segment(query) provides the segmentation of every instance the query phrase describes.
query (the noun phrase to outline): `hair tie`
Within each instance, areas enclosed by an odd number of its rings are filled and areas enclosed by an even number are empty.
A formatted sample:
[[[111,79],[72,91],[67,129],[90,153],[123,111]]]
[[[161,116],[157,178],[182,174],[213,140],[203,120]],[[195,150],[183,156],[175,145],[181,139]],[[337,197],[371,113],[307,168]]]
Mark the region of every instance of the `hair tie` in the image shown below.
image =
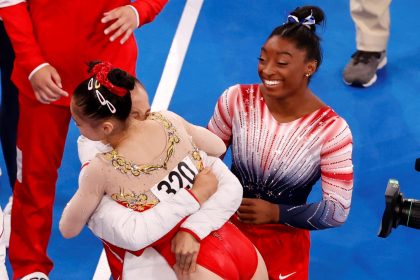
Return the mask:
[[[93,74],[98,82],[105,87],[112,93],[116,95],[121,97],[127,94],[128,90],[122,87],[116,86],[109,81],[108,78],[108,73],[114,68],[111,63],[107,62],[101,62],[92,67],[90,73]]]
[[[311,29],[311,26],[316,24],[315,17],[314,19],[312,11],[311,9],[311,14],[303,19],[304,20],[299,20],[298,17],[297,17],[293,15],[288,15],[288,23],[297,23],[301,24],[310,29]]]
[[[101,85],[97,79],[96,81],[94,77],[91,77],[88,83],[88,90],[95,90],[96,96],[102,106],[107,106],[111,113],[114,114],[116,113],[116,109],[114,105],[103,96],[99,89]]]

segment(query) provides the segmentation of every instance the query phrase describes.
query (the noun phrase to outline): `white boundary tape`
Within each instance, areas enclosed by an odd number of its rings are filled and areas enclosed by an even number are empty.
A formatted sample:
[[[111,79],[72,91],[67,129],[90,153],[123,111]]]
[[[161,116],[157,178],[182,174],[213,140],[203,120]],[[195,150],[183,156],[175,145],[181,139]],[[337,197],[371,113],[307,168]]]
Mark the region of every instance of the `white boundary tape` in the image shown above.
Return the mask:
[[[97,280],[106,280],[110,279],[111,275],[111,273],[107,260],[106,255],[104,250],[102,250],[99,260],[96,270],[92,279]]]
[[[204,0],[187,0],[168,55],[160,82],[157,89],[151,108],[151,111],[155,111],[166,110],[168,107],[178,80],[179,76],[184,60],[190,41],[196,23]]]

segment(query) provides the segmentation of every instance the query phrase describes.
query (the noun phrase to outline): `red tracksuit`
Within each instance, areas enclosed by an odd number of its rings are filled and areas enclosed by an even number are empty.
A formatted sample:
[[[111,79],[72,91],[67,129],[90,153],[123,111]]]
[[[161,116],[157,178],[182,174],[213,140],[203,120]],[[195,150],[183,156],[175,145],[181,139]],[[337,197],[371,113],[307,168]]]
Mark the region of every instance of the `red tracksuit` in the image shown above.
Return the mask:
[[[54,265],[46,253],[52,225],[52,214],[57,176],[61,161],[70,118],[69,106],[71,95],[78,83],[87,78],[87,62],[91,60],[105,60],[134,74],[137,56],[137,46],[133,35],[122,46],[118,39],[113,42],[109,42],[109,36],[104,35],[104,29],[109,25],[100,22],[104,12],[130,4],[138,11],[141,25],[150,22],[160,11],[168,0],[140,0],[132,3],[128,0],[97,0],[93,1],[79,0],[66,1],[60,0],[33,0],[0,9],[0,15],[10,36],[16,55],[12,79],[20,92],[20,115],[18,131],[18,161],[22,163],[13,194],[12,225],[9,254],[14,273],[13,280],[36,271],[48,274]],[[63,97],[54,103],[46,105],[37,101],[28,79],[29,74],[38,66],[46,62],[56,68],[62,80],[63,89],[70,94],[68,98]]]

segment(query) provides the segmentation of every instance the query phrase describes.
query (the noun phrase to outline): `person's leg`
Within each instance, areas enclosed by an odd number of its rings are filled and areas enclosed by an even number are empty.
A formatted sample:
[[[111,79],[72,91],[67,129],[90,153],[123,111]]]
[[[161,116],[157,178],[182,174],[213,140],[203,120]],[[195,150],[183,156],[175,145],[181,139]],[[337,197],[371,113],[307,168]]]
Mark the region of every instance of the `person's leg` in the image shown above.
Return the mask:
[[[392,0],[377,0],[373,1],[365,0],[350,0],[350,9],[351,15],[355,24],[356,32],[356,46],[357,50],[352,56],[351,60],[346,66],[343,72],[343,79],[346,84],[367,87],[373,84],[377,78],[376,72],[387,64],[386,51],[390,30],[390,16],[389,7]]]
[[[392,0],[377,0],[373,1],[367,0],[350,0],[350,10],[352,18],[355,24],[356,32],[356,44],[357,50],[373,52],[381,52],[386,50],[390,31],[390,16],[389,7]]]
[[[18,103],[18,92],[11,80],[11,75],[13,67],[14,57],[14,52],[2,21],[0,21],[0,61],[1,87],[2,101],[0,107],[0,138],[9,181],[12,189],[16,178],[17,167],[16,162],[16,142],[18,115],[19,114]],[[10,206],[9,203],[6,207],[5,212],[0,214],[3,216],[3,227],[0,245],[1,256],[0,263],[0,279],[8,279],[5,263],[6,251],[6,247],[8,246],[10,234]]]
[[[12,279],[17,279],[34,272],[41,272],[47,275],[51,271],[53,264],[47,255],[47,248],[51,232],[52,222],[52,214],[56,182],[61,161],[70,118],[69,108],[58,106],[42,104],[35,100],[30,99],[21,93],[20,98],[20,115],[18,131],[18,149],[17,153],[18,167],[17,179],[14,187],[9,255],[14,274]]]
[[[11,75],[13,67],[14,53],[9,39],[2,23],[0,20],[0,58],[1,80],[1,86],[2,100],[0,108],[0,136],[2,147],[4,157],[10,184],[12,189],[16,178],[16,145],[17,125],[19,112],[18,101],[18,92],[11,80]]]
[[[254,275],[253,274],[252,280],[264,280],[268,279],[268,273],[267,268],[265,262],[263,258],[257,249],[255,248],[256,251],[258,256],[258,264],[257,269]]]
[[[197,265],[196,271],[191,273],[185,274],[183,274],[176,271],[177,279],[184,280],[222,280],[224,279],[208,269],[200,265]]]

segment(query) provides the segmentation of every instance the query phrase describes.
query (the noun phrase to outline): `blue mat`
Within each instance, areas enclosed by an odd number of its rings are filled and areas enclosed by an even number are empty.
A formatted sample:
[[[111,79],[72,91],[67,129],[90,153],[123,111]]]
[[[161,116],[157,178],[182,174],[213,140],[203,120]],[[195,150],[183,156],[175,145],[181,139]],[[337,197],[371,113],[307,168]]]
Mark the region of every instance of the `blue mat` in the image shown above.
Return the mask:
[[[418,111],[420,106],[420,68],[419,64],[420,44],[418,15],[420,8],[420,2],[413,0],[394,1],[391,6],[392,28],[388,51],[388,65],[378,73],[378,81],[372,87],[365,89],[349,87],[343,84],[341,73],[350,56],[355,50],[355,37],[354,26],[349,13],[348,1],[285,1],[261,0],[257,1],[205,0],[192,39],[169,109],[178,113],[191,122],[205,126],[211,116],[217,99],[224,89],[233,84],[259,82],[257,74],[257,59],[261,47],[268,35],[274,27],[284,22],[288,13],[298,5],[313,4],[321,6],[327,15],[326,27],[319,29],[324,53],[324,63],[312,80],[311,87],[316,94],[347,120],[353,132],[355,179],[352,208],[347,223],[341,228],[312,232],[310,279],[419,279],[420,271],[416,257],[420,247],[420,231],[403,227],[394,230],[389,238],[383,239],[376,237],[384,207],[384,193],[388,178],[393,177],[399,180],[405,196],[420,199],[420,175],[413,170],[415,158],[420,157],[420,124]],[[56,263],[51,275],[51,279],[91,279],[97,264],[101,248],[100,242],[86,229],[76,239],[64,240],[59,233],[58,224],[63,208],[77,188],[77,178],[80,166],[77,155],[76,142],[79,133],[72,122],[70,129],[64,157],[57,186],[53,231],[48,253]],[[155,22],[136,31],[140,52],[138,63],[138,77],[145,85],[153,99],[185,1],[171,1]],[[7,178],[4,174],[0,179],[0,199],[3,208],[10,194]],[[314,189],[311,200],[319,199],[321,192],[319,184]],[[0,166],[4,171],[5,167],[2,159]]]

